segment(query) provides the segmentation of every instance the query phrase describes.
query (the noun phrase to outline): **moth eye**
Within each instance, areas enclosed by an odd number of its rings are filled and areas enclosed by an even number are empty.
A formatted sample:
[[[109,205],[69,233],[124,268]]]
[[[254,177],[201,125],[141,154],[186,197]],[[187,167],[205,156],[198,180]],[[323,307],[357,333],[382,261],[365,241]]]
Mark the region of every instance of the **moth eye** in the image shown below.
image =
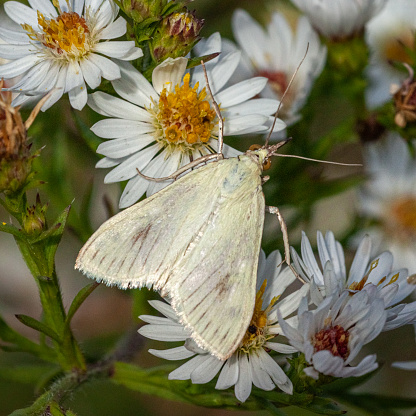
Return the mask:
[[[254,144],[250,146],[249,149],[250,151],[254,151],[260,149],[262,146],[258,144]]]
[[[271,166],[271,159],[266,159],[263,163],[263,170],[268,170]]]

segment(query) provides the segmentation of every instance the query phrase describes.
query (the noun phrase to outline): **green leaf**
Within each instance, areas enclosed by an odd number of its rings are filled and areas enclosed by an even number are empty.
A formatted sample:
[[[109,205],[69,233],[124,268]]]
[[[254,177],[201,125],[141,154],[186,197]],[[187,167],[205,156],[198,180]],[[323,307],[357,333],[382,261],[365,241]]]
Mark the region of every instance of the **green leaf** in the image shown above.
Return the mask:
[[[371,372],[359,377],[339,378],[328,384],[321,386],[322,389],[330,394],[340,392],[344,392],[352,388],[364,383],[374,376],[374,375],[380,371],[381,366],[372,372]]]
[[[64,231],[65,226],[67,221],[71,206],[69,206],[63,210],[63,211],[58,217],[56,221],[50,228],[52,231],[47,238],[47,244],[45,252],[47,263],[48,261],[49,270],[54,270],[54,260],[56,252]]]
[[[4,367],[0,367],[0,379],[8,382],[12,381],[20,383],[37,384],[39,381],[39,379],[44,377],[45,373],[52,373],[56,375],[58,370],[60,370],[58,366],[44,363],[46,364],[30,365],[16,365]]]
[[[46,361],[56,362],[56,355],[54,350],[49,347],[45,345],[41,346],[37,344],[26,338],[8,326],[6,322],[0,317],[0,339],[5,342],[14,345],[8,346],[2,345],[0,348],[5,351],[16,352],[26,352],[31,353]]]
[[[69,325],[71,320],[76,312],[89,295],[99,286],[99,283],[95,282],[94,282],[81,289],[75,297],[68,311],[67,316],[65,321],[65,325],[68,326]]]
[[[54,330],[43,323],[29,316],[20,314],[21,315],[15,315],[17,319],[25,325],[38,331],[48,336],[60,344],[61,340],[59,336]]]
[[[123,385],[131,390],[138,391],[142,393],[154,395],[165,399],[194,404],[200,406],[215,408],[233,409],[258,410],[263,408],[262,403],[252,398],[241,404],[235,397],[233,392],[221,392],[214,389],[215,384],[211,383],[198,385],[193,384],[189,381],[181,381],[177,380],[173,381],[168,380],[167,373],[173,369],[173,366],[168,366],[149,369],[142,369],[133,365],[121,362],[115,362],[114,373],[111,379],[115,383]]]
[[[0,231],[2,231],[13,235],[15,238],[22,239],[23,235],[21,231],[16,227],[13,225],[5,224],[7,223],[3,222],[1,223],[0,224]]]

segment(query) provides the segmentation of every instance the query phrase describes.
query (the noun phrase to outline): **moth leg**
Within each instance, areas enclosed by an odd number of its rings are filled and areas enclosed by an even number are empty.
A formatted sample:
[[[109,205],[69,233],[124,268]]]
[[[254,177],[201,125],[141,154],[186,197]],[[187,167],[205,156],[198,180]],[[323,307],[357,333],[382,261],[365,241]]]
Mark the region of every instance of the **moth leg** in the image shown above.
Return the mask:
[[[276,215],[280,224],[281,230],[283,235],[284,247],[284,261],[300,281],[305,284],[306,283],[302,277],[298,274],[294,268],[291,263],[290,256],[290,248],[287,227],[285,221],[278,208],[273,206],[266,206],[265,208],[267,212],[271,213]]]
[[[168,176],[161,178],[155,178],[144,175],[137,167],[136,170],[138,175],[148,180],[156,182],[160,182],[173,179],[174,181],[180,175],[189,169],[191,169],[196,166],[209,160],[214,159],[218,160],[223,158],[222,154],[215,153],[215,154],[206,155],[194,160],[176,171],[172,174]]]

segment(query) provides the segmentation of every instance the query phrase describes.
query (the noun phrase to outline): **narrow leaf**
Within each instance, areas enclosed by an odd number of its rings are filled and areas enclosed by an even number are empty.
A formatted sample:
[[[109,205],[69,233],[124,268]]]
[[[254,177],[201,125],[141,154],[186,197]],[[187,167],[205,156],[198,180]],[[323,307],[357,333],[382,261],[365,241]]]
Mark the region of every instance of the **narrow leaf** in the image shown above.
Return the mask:
[[[15,315],[17,319],[25,325],[38,331],[48,336],[60,344],[61,340],[59,336],[54,330],[43,323],[29,316],[20,314],[21,315]]]
[[[68,311],[65,323],[66,326],[69,325],[71,320],[76,312],[82,304],[87,298],[99,285],[99,283],[95,282],[94,282],[81,289],[75,297]]]

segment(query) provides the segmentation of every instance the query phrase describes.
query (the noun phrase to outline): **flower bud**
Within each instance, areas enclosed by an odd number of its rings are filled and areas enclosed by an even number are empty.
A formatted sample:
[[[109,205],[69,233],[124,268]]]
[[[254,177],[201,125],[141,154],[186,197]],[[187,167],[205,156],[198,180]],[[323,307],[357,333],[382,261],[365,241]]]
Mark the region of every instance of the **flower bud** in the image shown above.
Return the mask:
[[[168,2],[168,0],[122,0],[121,3],[124,12],[136,22],[140,23],[147,19],[152,17],[157,19],[161,14],[164,8]]]
[[[156,32],[151,44],[154,59],[159,63],[169,57],[175,58],[185,56],[199,39],[199,33],[203,26],[205,20],[196,18],[194,12],[181,12],[179,13],[174,13],[163,19],[159,28]]]
[[[23,216],[22,220],[23,230],[28,234],[33,234],[37,235],[41,233],[46,227],[46,223],[45,214],[48,206],[47,204],[42,207],[39,194],[37,194],[36,203],[32,206],[27,208],[26,212]]]

